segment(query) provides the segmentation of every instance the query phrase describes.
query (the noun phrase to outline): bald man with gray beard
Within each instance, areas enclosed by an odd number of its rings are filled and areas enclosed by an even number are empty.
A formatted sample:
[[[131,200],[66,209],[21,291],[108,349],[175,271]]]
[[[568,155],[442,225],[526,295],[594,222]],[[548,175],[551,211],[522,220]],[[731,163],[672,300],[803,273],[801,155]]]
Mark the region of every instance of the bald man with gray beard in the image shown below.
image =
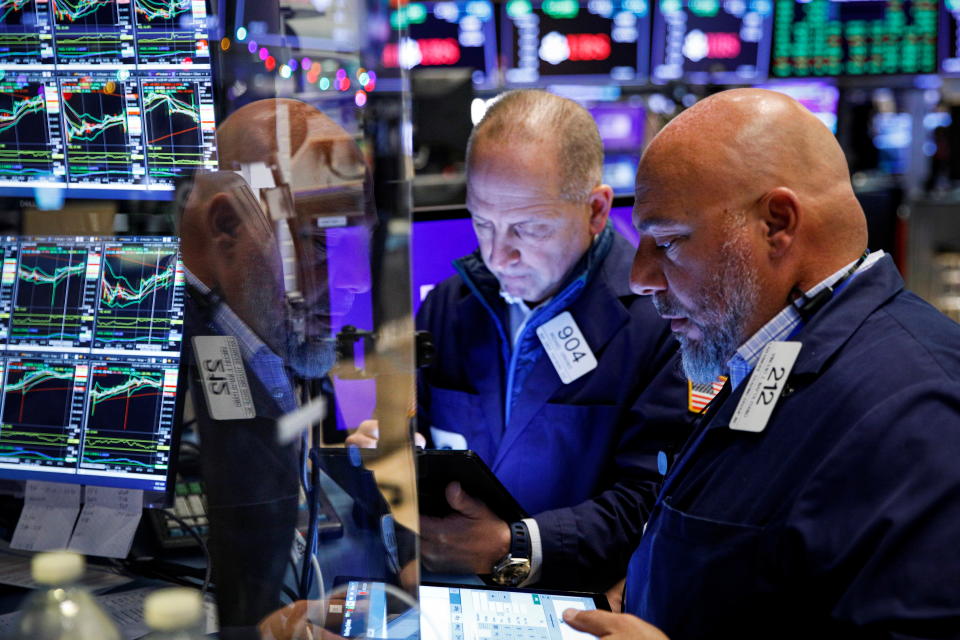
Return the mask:
[[[748,89],[718,93],[681,114],[652,141],[639,164],[634,219],[642,236],[631,276],[634,292],[650,296],[680,342],[684,370],[695,381],[728,374],[729,381],[684,449],[671,460],[661,493],[628,571],[624,611],[631,615],[567,611],[570,626],[607,638],[843,638],[960,638],[960,327],[907,290],[890,257],[867,249],[866,221],[852,189],[842,150],[828,130],[797,102],[774,92]]]

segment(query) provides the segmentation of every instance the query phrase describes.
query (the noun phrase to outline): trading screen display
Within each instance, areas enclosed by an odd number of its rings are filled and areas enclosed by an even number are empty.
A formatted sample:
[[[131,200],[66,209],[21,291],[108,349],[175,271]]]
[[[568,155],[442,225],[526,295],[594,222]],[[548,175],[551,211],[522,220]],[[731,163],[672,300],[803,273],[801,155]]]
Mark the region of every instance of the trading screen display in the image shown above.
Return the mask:
[[[0,477],[49,480],[163,491],[167,483],[176,407],[184,308],[184,278],[175,237],[96,238],[92,237],[49,238],[7,237],[1,239],[0,317]]]
[[[195,170],[216,167],[213,93],[205,0],[0,0],[0,196],[29,195],[39,188],[65,189],[68,196],[83,197],[170,199],[176,178]]]
[[[508,84],[531,84],[541,81],[600,82],[637,83],[646,79],[648,66],[649,32],[649,3],[645,0],[609,0],[581,3],[576,0],[548,0],[531,4],[526,0],[513,0],[506,3],[503,30],[504,57],[508,65],[505,75]]]
[[[812,0],[805,2],[794,0],[775,0],[775,21],[771,75],[777,77],[793,77],[933,73],[937,72],[937,47],[938,13],[936,0]]]
[[[769,83],[760,85],[756,87],[776,91],[787,95],[798,101],[819,119],[836,135],[837,129],[837,116],[839,97],[839,89],[825,80],[791,80],[778,83]]]
[[[390,79],[400,78],[400,68],[473,68],[473,82],[477,87],[488,88],[495,85],[497,48],[493,4],[488,0],[460,0],[456,1],[402,4],[391,12],[391,25],[396,31],[406,29],[407,33],[398,43],[389,43],[384,46],[381,57],[382,69],[378,82],[380,87],[391,89]]]
[[[745,83],[765,79],[767,75],[772,33],[773,11],[772,0],[743,0],[722,2],[718,0],[659,0],[654,6],[651,76],[655,81],[664,82],[683,78],[702,83]]]
[[[939,46],[940,50],[940,71],[947,74],[960,74],[960,0],[944,0],[944,9],[941,15]]]

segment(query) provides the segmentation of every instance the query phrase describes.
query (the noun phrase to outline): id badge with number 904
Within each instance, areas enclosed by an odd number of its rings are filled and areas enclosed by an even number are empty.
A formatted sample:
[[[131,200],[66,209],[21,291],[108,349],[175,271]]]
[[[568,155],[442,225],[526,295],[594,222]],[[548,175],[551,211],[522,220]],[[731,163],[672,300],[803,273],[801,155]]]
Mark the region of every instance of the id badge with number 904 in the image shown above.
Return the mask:
[[[537,328],[537,334],[557,373],[564,384],[568,384],[596,368],[598,363],[591,349],[570,312],[564,312]]]

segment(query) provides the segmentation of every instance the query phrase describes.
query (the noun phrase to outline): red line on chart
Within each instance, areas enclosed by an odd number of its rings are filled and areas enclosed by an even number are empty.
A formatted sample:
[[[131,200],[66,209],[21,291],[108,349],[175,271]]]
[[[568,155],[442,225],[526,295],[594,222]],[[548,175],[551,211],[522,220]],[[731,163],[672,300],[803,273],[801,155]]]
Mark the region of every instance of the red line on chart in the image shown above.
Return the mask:
[[[199,128],[198,125],[190,128],[168,134],[155,139],[148,142],[150,144],[161,141],[170,137],[195,130]]]
[[[26,394],[30,391],[28,390],[20,391],[21,395],[21,401],[19,410],[18,415],[18,420],[21,424],[23,421],[23,413],[25,406]],[[58,391],[67,391],[71,390],[71,387],[66,387],[62,388],[46,388],[40,389],[41,392]],[[13,391],[10,393],[17,393],[17,391]]]

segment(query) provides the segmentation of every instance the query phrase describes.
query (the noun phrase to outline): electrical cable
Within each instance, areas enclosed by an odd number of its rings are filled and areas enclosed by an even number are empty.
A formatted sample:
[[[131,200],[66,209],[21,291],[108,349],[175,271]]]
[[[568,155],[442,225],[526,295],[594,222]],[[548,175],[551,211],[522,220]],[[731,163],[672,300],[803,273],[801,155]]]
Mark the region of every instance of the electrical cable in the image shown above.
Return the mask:
[[[209,588],[211,577],[211,561],[209,551],[205,541],[193,525],[189,525],[180,517],[170,511],[164,511],[164,515],[171,518],[175,521],[191,535],[199,544],[204,555],[206,565],[203,585],[201,589],[201,598],[205,597]]]

